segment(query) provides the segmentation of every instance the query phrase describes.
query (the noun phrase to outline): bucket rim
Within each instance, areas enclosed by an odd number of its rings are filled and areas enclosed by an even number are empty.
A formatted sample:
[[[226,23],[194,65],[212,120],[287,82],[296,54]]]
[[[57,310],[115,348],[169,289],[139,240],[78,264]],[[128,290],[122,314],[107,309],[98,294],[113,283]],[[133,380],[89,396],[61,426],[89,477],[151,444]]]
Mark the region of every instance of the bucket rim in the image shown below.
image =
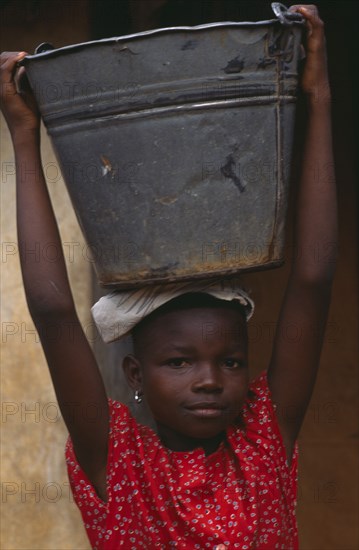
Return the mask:
[[[29,62],[49,58],[55,57],[59,55],[75,52],[82,49],[101,45],[119,44],[123,42],[169,33],[175,33],[184,31],[188,33],[216,29],[234,28],[261,27],[277,25],[282,26],[282,23],[277,19],[271,19],[254,22],[248,21],[242,22],[228,21],[208,23],[195,26],[181,26],[157,28],[131,34],[89,41],[63,46],[55,49],[51,44],[43,43],[36,48],[34,54],[29,54],[20,61],[19,65],[25,65]],[[292,26],[303,27],[303,21],[293,21]],[[45,51],[36,52],[42,45]]]

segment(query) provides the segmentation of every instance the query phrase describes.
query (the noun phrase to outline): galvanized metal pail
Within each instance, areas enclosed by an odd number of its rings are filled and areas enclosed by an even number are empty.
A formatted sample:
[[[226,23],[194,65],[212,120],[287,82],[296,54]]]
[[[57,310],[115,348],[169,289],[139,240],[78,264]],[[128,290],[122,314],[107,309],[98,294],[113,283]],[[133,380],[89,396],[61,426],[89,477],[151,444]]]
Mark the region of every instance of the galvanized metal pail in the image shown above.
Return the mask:
[[[167,28],[44,51],[25,58],[24,65],[57,156],[79,221],[92,252],[99,281],[103,286],[132,287],[146,284],[216,276],[227,276],[242,270],[276,266],[282,262],[288,181],[291,153],[302,23],[296,16],[275,5],[279,18],[268,21],[238,23],[230,22],[190,27]]]

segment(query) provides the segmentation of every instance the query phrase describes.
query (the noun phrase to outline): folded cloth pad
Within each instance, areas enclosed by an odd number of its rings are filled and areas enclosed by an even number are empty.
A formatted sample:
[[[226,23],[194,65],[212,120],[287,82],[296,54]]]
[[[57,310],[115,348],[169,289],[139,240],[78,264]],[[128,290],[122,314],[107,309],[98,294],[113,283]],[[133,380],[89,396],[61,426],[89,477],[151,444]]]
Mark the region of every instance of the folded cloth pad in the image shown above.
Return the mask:
[[[92,315],[104,342],[109,343],[124,337],[144,318],[161,306],[174,298],[187,293],[205,293],[222,300],[230,301],[235,300],[242,304],[245,310],[247,320],[252,316],[254,308],[254,302],[240,286],[238,280],[232,278],[231,280],[193,281],[152,286],[126,291],[115,291],[101,298],[92,308]]]

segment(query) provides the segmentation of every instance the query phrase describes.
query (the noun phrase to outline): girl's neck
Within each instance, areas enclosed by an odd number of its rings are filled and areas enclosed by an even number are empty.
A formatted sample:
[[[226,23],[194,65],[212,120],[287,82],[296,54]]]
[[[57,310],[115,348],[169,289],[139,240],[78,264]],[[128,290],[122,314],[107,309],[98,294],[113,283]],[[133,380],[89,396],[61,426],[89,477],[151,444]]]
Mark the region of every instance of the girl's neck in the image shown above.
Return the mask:
[[[207,439],[200,439],[188,437],[184,435],[175,433],[169,428],[161,424],[157,423],[158,434],[161,441],[164,446],[176,452],[187,452],[192,451],[198,448],[202,448],[207,456],[215,452],[218,448],[222,441],[226,440],[226,433],[222,432],[213,438]]]

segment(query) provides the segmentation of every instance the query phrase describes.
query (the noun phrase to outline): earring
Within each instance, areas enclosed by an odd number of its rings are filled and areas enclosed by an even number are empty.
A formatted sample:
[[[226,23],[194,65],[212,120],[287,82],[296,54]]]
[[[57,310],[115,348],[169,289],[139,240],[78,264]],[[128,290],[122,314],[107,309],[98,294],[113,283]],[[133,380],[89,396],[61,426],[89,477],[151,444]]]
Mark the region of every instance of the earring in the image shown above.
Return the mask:
[[[139,404],[142,402],[142,397],[139,392],[140,391],[136,389],[134,394],[134,398],[136,403]]]

